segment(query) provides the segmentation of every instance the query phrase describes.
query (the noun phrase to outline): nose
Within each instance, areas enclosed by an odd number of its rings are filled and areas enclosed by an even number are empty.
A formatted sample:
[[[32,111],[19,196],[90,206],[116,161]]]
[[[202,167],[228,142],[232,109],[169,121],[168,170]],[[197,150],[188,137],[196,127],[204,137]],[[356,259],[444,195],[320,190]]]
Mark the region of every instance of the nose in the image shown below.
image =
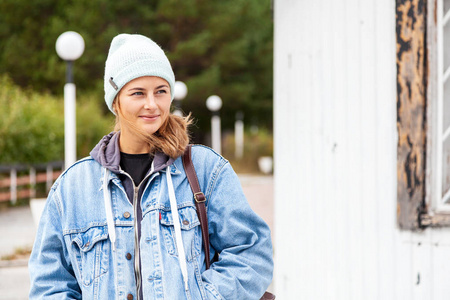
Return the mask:
[[[152,109],[156,108],[156,103],[155,98],[153,94],[149,94],[146,98],[144,106],[144,109]]]

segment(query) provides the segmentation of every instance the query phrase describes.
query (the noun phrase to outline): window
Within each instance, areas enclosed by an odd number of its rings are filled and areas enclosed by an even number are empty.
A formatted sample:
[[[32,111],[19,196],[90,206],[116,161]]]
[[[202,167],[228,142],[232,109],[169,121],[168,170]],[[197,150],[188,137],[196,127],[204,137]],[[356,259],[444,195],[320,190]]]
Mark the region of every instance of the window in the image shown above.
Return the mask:
[[[396,7],[397,21],[396,27],[397,39],[397,101],[398,155],[397,162],[398,186],[397,215],[400,228],[413,230],[433,226],[450,226],[450,220],[450,0],[411,1],[397,1]]]
[[[433,170],[431,171],[436,173],[432,176],[435,182],[430,182],[430,186],[432,198],[430,202],[437,211],[450,211],[450,0],[438,0],[435,4],[432,0],[429,7],[436,10],[436,37],[431,39],[429,47],[430,55],[436,54],[436,70],[429,74],[430,77],[435,76],[436,82],[428,88],[433,89],[437,89],[437,93],[432,95],[435,96],[428,101],[436,101],[436,104],[429,103],[430,111],[430,117],[429,122],[435,122],[430,128],[429,132],[430,138],[434,138],[436,142],[430,144],[430,155],[436,156]],[[437,4],[435,8],[430,6]]]

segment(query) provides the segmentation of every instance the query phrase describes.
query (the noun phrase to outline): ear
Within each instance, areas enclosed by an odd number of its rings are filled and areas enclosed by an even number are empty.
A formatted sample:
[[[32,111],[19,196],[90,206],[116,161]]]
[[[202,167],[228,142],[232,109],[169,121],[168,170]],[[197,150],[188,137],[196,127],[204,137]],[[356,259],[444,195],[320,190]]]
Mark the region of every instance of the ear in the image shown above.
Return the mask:
[[[112,107],[114,112],[117,116],[118,111],[117,107],[118,103],[118,97],[117,97],[113,100]]]

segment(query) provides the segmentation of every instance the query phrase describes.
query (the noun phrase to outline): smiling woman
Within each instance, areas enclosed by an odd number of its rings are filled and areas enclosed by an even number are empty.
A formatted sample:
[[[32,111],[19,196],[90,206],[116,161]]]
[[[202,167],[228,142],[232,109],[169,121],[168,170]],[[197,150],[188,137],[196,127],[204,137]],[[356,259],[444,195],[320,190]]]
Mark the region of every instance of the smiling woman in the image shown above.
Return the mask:
[[[148,153],[150,145],[147,141],[149,137],[159,130],[161,126],[165,123],[170,113],[171,98],[170,87],[166,80],[159,77],[151,76],[145,76],[133,80],[127,83],[122,89],[116,98],[113,104],[113,109],[117,112],[116,131],[121,130],[120,147],[123,152],[131,154]]]
[[[114,38],[106,61],[104,83],[106,105],[116,116],[116,130],[103,137],[88,157],[73,164],[57,179],[48,196],[29,262],[31,284],[30,299],[122,299],[260,299],[272,279],[273,263],[270,230],[266,223],[251,209],[244,195],[239,179],[227,160],[210,149],[199,144],[188,148],[189,138],[187,128],[191,119],[170,114],[170,106],[174,96],[175,75],[163,50],[149,38],[139,35],[120,34]],[[198,184],[203,190],[193,195],[184,166],[183,153],[188,154],[196,170]],[[196,205],[200,201],[207,207],[208,218],[199,216]],[[213,258],[216,253],[221,256],[218,261],[206,262],[209,252]],[[202,238],[202,232],[209,233],[209,242]],[[201,231],[206,221],[210,230]]]

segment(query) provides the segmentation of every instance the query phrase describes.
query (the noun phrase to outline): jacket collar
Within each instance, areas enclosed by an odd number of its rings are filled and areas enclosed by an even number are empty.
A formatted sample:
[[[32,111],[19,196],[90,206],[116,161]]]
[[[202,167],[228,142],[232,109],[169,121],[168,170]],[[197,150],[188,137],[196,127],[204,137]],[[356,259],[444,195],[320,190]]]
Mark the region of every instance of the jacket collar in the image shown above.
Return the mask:
[[[119,142],[120,132],[112,132],[103,137],[90,153],[91,157],[95,160],[101,165],[111,171],[115,173],[120,173],[120,153]],[[160,171],[173,164],[174,159],[169,157],[161,152],[157,152],[154,157],[151,170],[154,172]],[[171,172],[176,175],[179,172],[175,166],[171,166]]]

